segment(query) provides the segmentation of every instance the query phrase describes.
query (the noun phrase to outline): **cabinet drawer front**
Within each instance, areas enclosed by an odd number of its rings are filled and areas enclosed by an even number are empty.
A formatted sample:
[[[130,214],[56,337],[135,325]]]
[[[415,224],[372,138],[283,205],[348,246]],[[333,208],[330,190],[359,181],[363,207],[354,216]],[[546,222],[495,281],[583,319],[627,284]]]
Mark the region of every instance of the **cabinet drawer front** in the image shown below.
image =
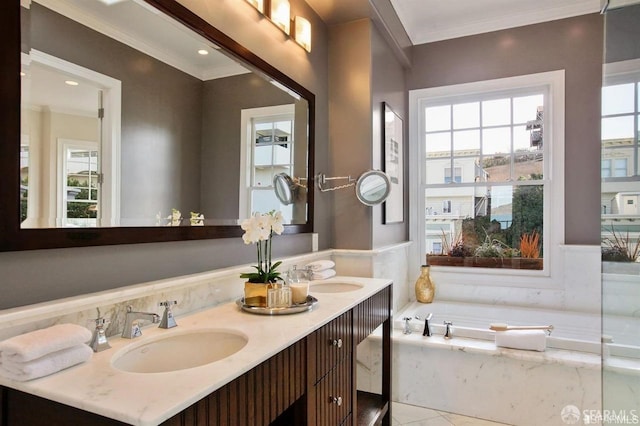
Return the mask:
[[[326,375],[338,362],[346,356],[351,353],[353,344],[352,316],[352,312],[349,311],[324,326],[315,332],[316,344],[316,382]]]
[[[316,426],[326,426],[341,425],[352,411],[352,388],[351,357],[346,357],[339,362],[336,367],[319,382],[316,386],[315,392],[316,400]]]

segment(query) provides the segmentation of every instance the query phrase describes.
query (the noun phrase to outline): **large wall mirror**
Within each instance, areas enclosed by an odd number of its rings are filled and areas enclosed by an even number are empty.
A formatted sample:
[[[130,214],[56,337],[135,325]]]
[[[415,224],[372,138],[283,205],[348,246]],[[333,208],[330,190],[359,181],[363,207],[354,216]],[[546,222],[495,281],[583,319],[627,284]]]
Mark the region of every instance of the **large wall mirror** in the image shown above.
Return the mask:
[[[313,191],[300,191],[292,204],[282,206],[273,189],[273,177],[281,172],[305,180],[313,175],[314,95],[172,0],[22,0],[20,10],[20,37],[11,44],[20,52],[20,100],[16,99],[12,107],[19,111],[18,133],[14,135],[15,144],[1,161],[11,173],[4,176],[15,188],[1,193],[7,241],[0,240],[2,250],[11,250],[227,237],[240,235],[239,222],[257,211],[282,210],[290,233],[312,231]]]

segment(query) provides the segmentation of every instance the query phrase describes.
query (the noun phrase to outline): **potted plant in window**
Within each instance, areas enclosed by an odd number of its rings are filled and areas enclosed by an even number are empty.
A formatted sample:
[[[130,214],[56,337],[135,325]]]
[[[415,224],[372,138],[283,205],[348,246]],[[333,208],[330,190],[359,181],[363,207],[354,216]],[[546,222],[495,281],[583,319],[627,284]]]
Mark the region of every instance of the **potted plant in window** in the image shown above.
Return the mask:
[[[511,247],[500,239],[493,237],[484,229],[485,239],[480,245],[475,245],[471,242],[478,239],[470,234],[459,233],[450,244],[445,233],[441,237],[443,251],[441,255],[428,254],[427,261],[431,266],[459,266],[493,268],[528,269],[539,270],[543,269],[543,260],[540,256],[540,241],[539,234],[535,230],[520,236],[520,250]]]
[[[258,263],[254,267],[256,272],[244,273],[239,276],[246,279],[244,291],[244,301],[245,305],[250,306],[267,307],[267,291],[275,285],[280,279],[280,273],[277,269],[282,262],[279,261],[272,264],[272,239],[274,233],[280,235],[284,230],[282,213],[278,211],[272,211],[264,214],[256,213],[241,223],[241,227],[245,232],[242,237],[245,244],[256,244]]]
[[[602,251],[603,273],[631,274],[636,275],[640,274],[640,264],[638,260],[640,256],[640,240],[633,241],[628,232],[624,235],[616,232],[614,227],[611,225],[610,236],[603,238],[601,253]]]

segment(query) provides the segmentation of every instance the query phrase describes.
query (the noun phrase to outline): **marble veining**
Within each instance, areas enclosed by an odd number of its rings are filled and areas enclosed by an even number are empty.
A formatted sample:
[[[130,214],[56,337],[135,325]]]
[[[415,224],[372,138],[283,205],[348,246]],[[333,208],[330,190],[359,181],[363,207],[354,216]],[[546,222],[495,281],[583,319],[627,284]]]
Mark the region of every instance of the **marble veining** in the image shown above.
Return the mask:
[[[360,289],[347,293],[315,294],[319,302],[312,310],[301,314],[270,317],[245,313],[232,301],[186,315],[175,314],[179,327],[167,331],[154,326],[143,327],[143,336],[133,341],[117,337],[110,339],[112,349],[94,354],[90,361],[44,378],[22,383],[0,378],[0,384],[78,408],[135,425],[145,426],[156,425],[160,423],[246,372],[384,288],[391,284],[391,280],[353,277],[337,277],[327,281],[355,283],[362,285]],[[131,344],[140,344],[143,340],[183,331],[209,328],[224,329],[244,333],[248,338],[247,346],[225,359],[199,367],[172,372],[146,374],[128,373],[117,370],[112,366],[112,358]],[[148,392],[149,389],[165,388],[171,386],[169,392]],[[90,310],[83,312],[80,316],[92,314]]]

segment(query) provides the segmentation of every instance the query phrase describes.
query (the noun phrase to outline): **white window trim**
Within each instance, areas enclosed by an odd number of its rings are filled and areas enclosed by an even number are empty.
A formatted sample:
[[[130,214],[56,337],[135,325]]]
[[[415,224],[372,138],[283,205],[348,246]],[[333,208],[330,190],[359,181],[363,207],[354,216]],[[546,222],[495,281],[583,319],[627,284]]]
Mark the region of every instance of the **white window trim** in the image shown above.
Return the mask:
[[[239,197],[239,217],[241,220],[251,215],[250,209],[251,201],[251,192],[249,189],[251,185],[252,146],[253,142],[252,137],[252,120],[258,118],[280,115],[295,115],[295,105],[292,104],[246,109],[241,110],[241,155],[240,174]]]
[[[448,282],[465,283],[487,286],[529,287],[542,288],[560,288],[562,284],[563,259],[561,249],[564,242],[565,227],[564,222],[564,154],[565,74],[564,70],[462,84],[414,90],[409,91],[410,133],[410,183],[409,188],[412,208],[410,212],[410,235],[415,244],[415,252],[410,262],[415,271],[424,262],[425,244],[425,204],[423,186],[426,177],[424,136],[422,130],[424,126],[424,116],[421,105],[427,100],[431,101],[435,99],[540,86],[548,86],[548,105],[545,105],[545,125],[552,131],[546,132],[544,176],[549,179],[549,185],[545,187],[544,214],[545,268],[541,271],[535,271],[508,269],[432,267],[433,272]]]

